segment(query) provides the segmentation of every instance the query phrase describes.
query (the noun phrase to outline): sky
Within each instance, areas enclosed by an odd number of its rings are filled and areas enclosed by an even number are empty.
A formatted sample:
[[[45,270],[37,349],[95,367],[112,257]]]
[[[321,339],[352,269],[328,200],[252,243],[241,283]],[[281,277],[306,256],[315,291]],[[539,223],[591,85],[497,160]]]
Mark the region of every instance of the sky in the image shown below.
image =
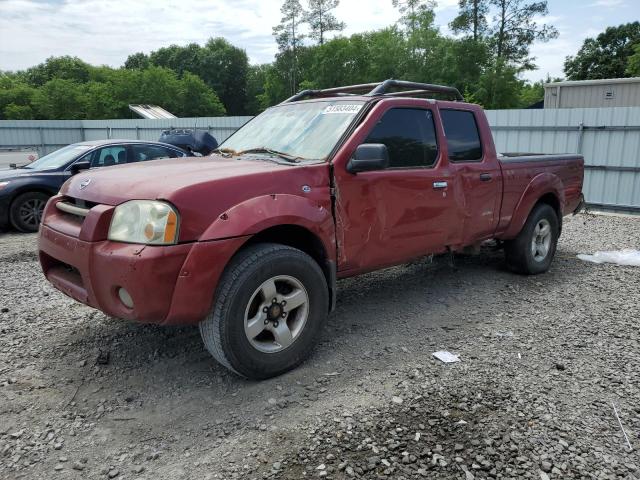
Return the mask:
[[[50,56],[73,55],[95,65],[121,66],[129,55],[136,52],[148,52],[172,44],[203,43],[210,37],[222,36],[238,47],[245,49],[252,63],[271,62],[277,50],[271,28],[280,22],[282,0],[6,0],[0,0],[0,70],[19,70],[38,64]],[[561,32],[558,38],[547,43],[535,44],[531,51],[540,69],[525,74],[524,78],[534,81],[548,76],[561,77],[564,58],[577,52],[585,38],[596,35],[607,27],[640,19],[640,0],[548,0],[549,15],[542,20],[555,26]],[[397,21],[399,15],[391,0],[341,0],[334,14],[347,24],[345,35],[385,27]],[[438,0],[436,11],[436,23],[443,33],[450,33],[447,26],[456,13],[458,0]]]

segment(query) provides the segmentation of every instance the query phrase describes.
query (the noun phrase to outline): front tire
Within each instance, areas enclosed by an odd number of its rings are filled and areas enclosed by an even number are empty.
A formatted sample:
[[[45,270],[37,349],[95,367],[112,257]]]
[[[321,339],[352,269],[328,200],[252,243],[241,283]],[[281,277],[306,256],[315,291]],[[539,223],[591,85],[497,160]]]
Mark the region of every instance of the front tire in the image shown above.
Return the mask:
[[[41,192],[26,192],[17,196],[13,201],[10,208],[10,222],[15,229],[22,232],[37,232],[42,219],[44,208],[50,196]]]
[[[264,243],[251,246],[237,254],[225,270],[219,284],[212,311],[200,324],[200,332],[206,348],[219,363],[238,374],[251,379],[264,379],[279,375],[295,367],[308,357],[314,347],[322,325],[327,317],[329,297],[326,279],[318,264],[307,254],[297,249],[279,244]]]
[[[505,251],[507,264],[509,268],[518,273],[532,275],[546,272],[549,268],[554,257],[559,236],[559,219],[554,209],[549,204],[539,204],[534,207],[521,231],[516,238],[505,243]]]

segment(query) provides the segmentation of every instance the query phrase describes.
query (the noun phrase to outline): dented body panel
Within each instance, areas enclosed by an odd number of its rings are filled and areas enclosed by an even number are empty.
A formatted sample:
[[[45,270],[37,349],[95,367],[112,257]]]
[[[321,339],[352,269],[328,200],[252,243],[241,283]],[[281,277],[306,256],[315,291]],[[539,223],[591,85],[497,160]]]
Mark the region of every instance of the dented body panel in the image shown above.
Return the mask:
[[[489,239],[511,240],[519,233],[532,209],[540,200],[552,204],[560,216],[573,212],[582,199],[583,159],[578,155],[497,156],[485,114],[478,105],[411,98],[353,96],[362,106],[359,114],[325,161],[284,164],[257,158],[228,158],[217,153],[209,157],[155,161],[85,172],[72,178],[47,205],[39,238],[40,261],[47,279],[58,289],[77,300],[116,317],[165,324],[196,324],[205,317],[212,305],[220,278],[232,257],[247,244],[267,238],[304,249],[321,264],[330,288],[335,290],[335,279],[406,262],[425,255],[461,250]],[[350,174],[346,165],[382,117],[392,108],[408,108],[429,111],[434,123],[438,149],[434,165],[422,168],[393,168]],[[162,200],[174,206],[179,215],[179,231],[176,245],[157,246],[121,243],[107,239],[114,209],[125,201],[134,200]],[[441,113],[443,109],[463,110],[474,114],[483,153],[479,161],[451,162]],[[62,201],[84,205],[89,212],[81,219],[55,206]],[[127,307],[117,293],[123,287],[131,296],[133,307]],[[333,107],[325,113],[339,116],[341,109]]]

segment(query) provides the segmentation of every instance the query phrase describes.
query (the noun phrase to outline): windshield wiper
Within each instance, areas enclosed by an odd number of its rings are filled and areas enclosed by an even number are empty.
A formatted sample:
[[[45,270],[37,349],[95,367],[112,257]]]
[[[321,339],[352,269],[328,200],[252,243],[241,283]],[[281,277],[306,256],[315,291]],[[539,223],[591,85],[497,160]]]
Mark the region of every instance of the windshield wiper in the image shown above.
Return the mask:
[[[284,152],[277,151],[266,147],[257,147],[238,152],[237,155],[240,155],[250,153],[266,153],[277,156],[287,161],[294,163],[300,163],[298,162],[304,158],[295,156],[288,154]]]

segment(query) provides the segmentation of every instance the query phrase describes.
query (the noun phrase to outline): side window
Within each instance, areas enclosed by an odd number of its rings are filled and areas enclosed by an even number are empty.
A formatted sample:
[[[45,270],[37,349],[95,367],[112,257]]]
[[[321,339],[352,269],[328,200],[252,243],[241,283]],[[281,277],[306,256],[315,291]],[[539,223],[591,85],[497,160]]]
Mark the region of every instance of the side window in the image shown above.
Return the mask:
[[[482,156],[482,149],[478,129],[473,112],[458,110],[448,110],[444,109],[440,111],[445,133],[447,139],[448,153],[449,159],[453,162],[476,161],[481,160]]]
[[[133,157],[132,161],[135,162],[168,158],[175,158],[184,156],[177,151],[169,148],[158,145],[133,144],[132,149]]]
[[[91,161],[91,167],[99,167],[123,164],[127,162],[127,151],[126,146],[115,146],[105,147],[97,150],[92,154]]]
[[[425,167],[433,166],[436,162],[438,150],[433,114],[430,110],[403,108],[394,108],[386,112],[378,123],[373,129],[364,143],[381,143],[386,145],[389,153],[390,168]]]

